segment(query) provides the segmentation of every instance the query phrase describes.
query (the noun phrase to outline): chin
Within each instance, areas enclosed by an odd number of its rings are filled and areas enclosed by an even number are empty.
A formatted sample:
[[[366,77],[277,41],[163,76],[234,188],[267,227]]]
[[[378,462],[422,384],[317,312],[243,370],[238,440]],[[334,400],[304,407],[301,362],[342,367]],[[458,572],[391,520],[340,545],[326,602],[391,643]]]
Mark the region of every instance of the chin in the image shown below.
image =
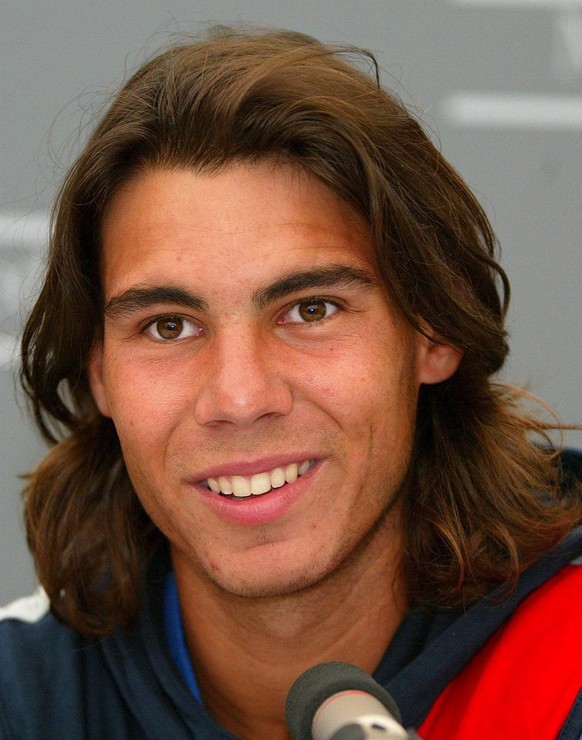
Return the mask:
[[[246,599],[258,600],[265,599],[275,599],[303,592],[315,586],[322,579],[316,579],[310,578],[305,575],[294,579],[279,580],[246,581],[235,579],[230,580],[213,578],[214,584],[221,590],[234,596]]]
[[[301,567],[290,568],[289,562],[277,563],[263,557],[260,562],[237,573],[221,571],[208,573],[209,578],[217,587],[223,591],[242,598],[253,599],[262,599],[282,597],[307,591],[330,579],[341,565],[342,558],[329,558],[327,564],[321,556],[310,560],[310,564],[305,564]],[[317,562],[318,568],[313,568],[314,562]]]

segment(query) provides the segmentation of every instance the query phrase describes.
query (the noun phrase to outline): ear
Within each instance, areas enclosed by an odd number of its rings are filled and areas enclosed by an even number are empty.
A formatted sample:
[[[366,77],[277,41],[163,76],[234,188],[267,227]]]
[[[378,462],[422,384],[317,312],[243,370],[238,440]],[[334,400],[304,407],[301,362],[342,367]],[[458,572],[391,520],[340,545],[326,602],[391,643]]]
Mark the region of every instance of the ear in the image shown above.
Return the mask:
[[[96,342],[93,346],[90,353],[87,368],[89,384],[93,398],[101,414],[107,417],[111,416],[106,396],[105,387],[103,379],[103,347],[101,342]]]
[[[435,337],[433,333],[429,330],[426,336],[421,336],[421,352],[419,368],[419,379],[421,384],[435,384],[451,378],[459,367],[463,355],[461,351]]]

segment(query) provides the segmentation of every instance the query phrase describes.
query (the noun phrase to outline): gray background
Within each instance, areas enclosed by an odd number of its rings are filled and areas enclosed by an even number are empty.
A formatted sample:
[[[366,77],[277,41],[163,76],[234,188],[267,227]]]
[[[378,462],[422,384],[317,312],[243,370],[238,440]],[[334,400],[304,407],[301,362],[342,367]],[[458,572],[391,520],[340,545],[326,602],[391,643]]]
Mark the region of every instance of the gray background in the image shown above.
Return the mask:
[[[503,377],[531,388],[552,404],[567,422],[582,424],[579,378],[582,344],[580,279],[582,275],[582,0],[323,0],[284,2],[269,0],[156,1],[0,0],[0,335],[0,604],[34,588],[34,577],[24,542],[19,499],[20,475],[33,466],[43,452],[16,392],[13,347],[40,273],[47,212],[58,183],[108,95],[134,67],[165,44],[174,33],[203,30],[208,24],[241,22],[298,29],[328,41],[349,42],[375,50],[385,71],[383,81],[418,111],[447,157],[457,166],[488,210],[503,248],[503,263],[513,281],[513,298],[510,319],[513,353]],[[582,433],[571,432],[566,441],[582,448]]]

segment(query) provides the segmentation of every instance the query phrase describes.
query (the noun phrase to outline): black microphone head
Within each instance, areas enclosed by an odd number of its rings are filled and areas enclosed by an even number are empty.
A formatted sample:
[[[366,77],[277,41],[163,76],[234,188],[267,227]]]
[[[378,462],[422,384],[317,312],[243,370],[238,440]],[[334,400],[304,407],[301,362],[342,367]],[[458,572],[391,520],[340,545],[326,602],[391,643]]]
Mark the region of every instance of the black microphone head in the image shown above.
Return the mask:
[[[311,740],[311,731],[313,718],[321,704],[331,696],[346,690],[361,690],[377,698],[396,720],[400,722],[400,713],[396,704],[388,692],[381,686],[365,671],[349,663],[337,662],[329,662],[316,665],[302,673],[296,680],[289,691],[286,702],[286,722],[294,740]]]

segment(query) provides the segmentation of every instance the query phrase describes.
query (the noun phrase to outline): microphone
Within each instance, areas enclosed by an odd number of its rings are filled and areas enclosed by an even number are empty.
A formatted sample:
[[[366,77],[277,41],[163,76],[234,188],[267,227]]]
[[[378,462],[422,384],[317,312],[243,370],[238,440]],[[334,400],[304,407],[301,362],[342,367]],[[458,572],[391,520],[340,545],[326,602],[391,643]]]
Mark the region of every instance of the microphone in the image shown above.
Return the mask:
[[[409,732],[402,727],[400,713],[396,704],[388,692],[382,687],[365,671],[351,664],[339,662],[329,662],[316,665],[301,674],[290,689],[286,703],[286,720],[293,740],[408,740],[419,737],[413,730]]]

